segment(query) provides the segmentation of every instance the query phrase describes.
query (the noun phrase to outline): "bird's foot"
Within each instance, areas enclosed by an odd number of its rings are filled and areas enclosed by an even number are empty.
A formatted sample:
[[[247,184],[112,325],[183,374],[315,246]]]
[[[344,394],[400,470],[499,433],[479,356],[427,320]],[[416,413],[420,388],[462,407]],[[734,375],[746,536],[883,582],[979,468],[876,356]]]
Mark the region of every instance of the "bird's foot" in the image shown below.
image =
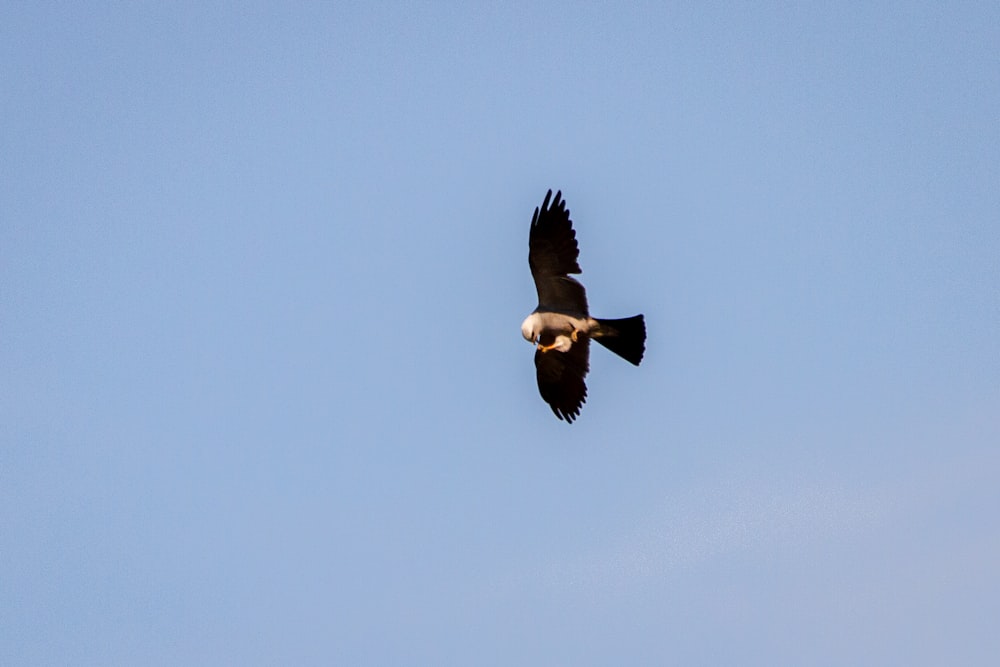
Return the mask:
[[[538,344],[537,347],[538,350],[544,353],[554,349],[558,346],[555,344],[546,345]]]

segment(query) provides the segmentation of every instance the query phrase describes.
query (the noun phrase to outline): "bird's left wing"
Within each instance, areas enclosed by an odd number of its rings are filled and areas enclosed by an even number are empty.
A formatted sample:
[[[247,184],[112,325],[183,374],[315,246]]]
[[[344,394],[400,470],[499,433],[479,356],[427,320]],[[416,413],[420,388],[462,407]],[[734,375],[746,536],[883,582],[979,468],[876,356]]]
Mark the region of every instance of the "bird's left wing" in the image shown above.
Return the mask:
[[[586,399],[587,389],[584,381],[589,369],[589,338],[584,337],[574,343],[567,352],[535,350],[535,360],[538,387],[541,395],[559,419],[572,423],[579,414]]]
[[[559,191],[551,201],[552,193],[549,189],[541,208],[536,208],[531,225],[529,239],[529,264],[537,290],[540,309],[571,313],[585,316],[589,313],[584,286],[568,274],[582,273],[578,261],[579,249],[567,208]]]

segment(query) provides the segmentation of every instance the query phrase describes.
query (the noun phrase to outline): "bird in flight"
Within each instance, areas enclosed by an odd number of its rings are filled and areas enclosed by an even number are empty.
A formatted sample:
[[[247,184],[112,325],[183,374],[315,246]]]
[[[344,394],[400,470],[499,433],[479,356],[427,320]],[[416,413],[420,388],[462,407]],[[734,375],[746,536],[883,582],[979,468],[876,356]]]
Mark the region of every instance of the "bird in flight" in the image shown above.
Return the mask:
[[[537,347],[534,356],[539,392],[559,419],[572,423],[579,415],[587,394],[585,379],[589,369],[589,343],[591,338],[636,366],[640,365],[645,349],[646,328],[642,314],[622,319],[600,319],[589,316],[585,287],[569,274],[582,273],[578,260],[579,251],[569,212],[559,190],[553,199],[549,189],[541,207],[534,210],[529,237],[529,264],[538,295],[538,307],[522,322],[522,336]]]

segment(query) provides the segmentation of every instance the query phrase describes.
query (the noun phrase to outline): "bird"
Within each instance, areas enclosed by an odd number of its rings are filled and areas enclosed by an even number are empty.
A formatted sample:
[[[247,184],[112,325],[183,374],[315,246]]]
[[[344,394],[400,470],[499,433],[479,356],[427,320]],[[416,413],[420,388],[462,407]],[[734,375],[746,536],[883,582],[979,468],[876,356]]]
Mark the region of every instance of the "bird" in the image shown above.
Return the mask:
[[[538,306],[521,324],[522,337],[536,346],[534,358],[538,388],[541,396],[558,418],[571,424],[579,415],[587,396],[585,379],[589,369],[589,343],[591,339],[638,367],[645,353],[646,328],[643,314],[621,319],[598,319],[590,316],[585,287],[570,274],[582,274],[578,261],[579,248],[568,210],[559,190],[552,199],[552,189],[547,192],[541,207],[535,207],[529,234],[529,265],[538,296]]]

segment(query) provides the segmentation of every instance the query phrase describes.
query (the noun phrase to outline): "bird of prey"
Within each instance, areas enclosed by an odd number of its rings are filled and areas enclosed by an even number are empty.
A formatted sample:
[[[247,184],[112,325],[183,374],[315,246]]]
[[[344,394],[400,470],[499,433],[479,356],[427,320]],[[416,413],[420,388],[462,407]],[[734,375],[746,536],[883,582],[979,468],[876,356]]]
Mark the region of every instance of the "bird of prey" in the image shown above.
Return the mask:
[[[585,379],[589,369],[589,343],[591,338],[636,366],[640,365],[645,349],[646,328],[642,314],[622,319],[601,319],[590,317],[584,286],[569,274],[582,273],[578,260],[579,251],[569,212],[559,190],[553,199],[549,189],[541,207],[534,210],[529,237],[529,264],[538,295],[538,307],[522,322],[522,336],[536,346],[535,361],[538,387],[541,395],[559,419],[572,423],[579,415],[587,394]]]

